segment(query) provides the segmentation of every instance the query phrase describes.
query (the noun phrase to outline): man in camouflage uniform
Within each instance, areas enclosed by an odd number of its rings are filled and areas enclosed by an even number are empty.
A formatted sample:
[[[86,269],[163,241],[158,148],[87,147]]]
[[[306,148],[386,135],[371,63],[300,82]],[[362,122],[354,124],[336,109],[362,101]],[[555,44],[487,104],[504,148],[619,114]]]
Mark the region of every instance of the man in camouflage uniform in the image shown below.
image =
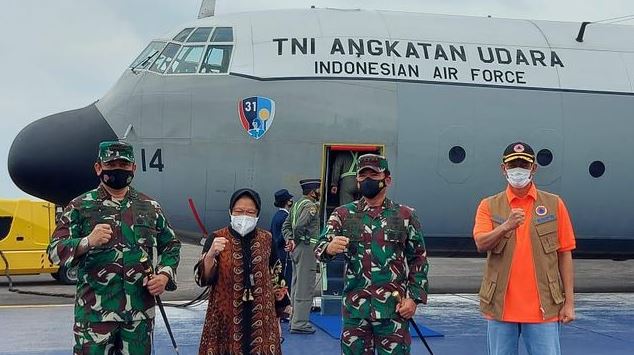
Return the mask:
[[[420,224],[412,208],[393,202],[385,196],[392,182],[386,158],[373,154],[367,154],[360,157],[358,162],[357,181],[363,197],[359,200],[339,207],[334,210],[327,223],[325,235],[321,237],[315,249],[315,255],[321,261],[326,262],[343,252],[346,259],[346,276],[343,294],[343,330],[341,338],[343,354],[374,354],[375,350],[380,354],[409,354],[411,345],[408,321],[414,314],[418,303],[426,303],[428,288],[427,278],[428,266]],[[402,302],[397,302],[395,291],[399,293]]]
[[[76,198],[67,206],[55,231],[48,249],[48,255],[52,262],[69,267],[78,266],[78,276],[75,307],[74,337],[75,341],[74,354],[150,354],[151,350],[155,300],[154,296],[176,288],[175,279],[179,258],[180,244],[157,202],[129,186],[136,168],[132,146],[124,142],[113,141],[100,143],[98,160],[95,164],[95,170],[101,181],[99,187]],[[156,247],[159,257],[155,275],[148,281],[140,261],[144,256],[153,261],[153,247]]]
[[[291,253],[293,264],[293,273],[291,287],[291,298],[293,310],[290,327],[290,332],[300,334],[311,334],[316,332],[309,321],[309,315],[312,304],[316,272],[316,263],[312,254],[314,246],[319,235],[319,219],[318,214],[321,184],[321,179],[308,179],[299,181],[304,195],[300,200],[293,204],[289,214],[282,227],[282,232],[285,240],[289,241],[292,249]]]

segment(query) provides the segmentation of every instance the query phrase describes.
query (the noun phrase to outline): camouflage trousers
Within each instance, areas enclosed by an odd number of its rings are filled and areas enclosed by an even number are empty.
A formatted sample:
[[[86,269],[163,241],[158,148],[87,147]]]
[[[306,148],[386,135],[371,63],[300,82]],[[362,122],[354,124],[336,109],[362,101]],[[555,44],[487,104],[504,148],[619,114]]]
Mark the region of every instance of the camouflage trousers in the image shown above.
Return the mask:
[[[370,320],[344,317],[343,328],[341,339],[341,345],[343,354],[350,355],[371,355],[375,354],[375,349],[378,354],[410,354],[411,344],[411,337],[409,330],[408,321],[402,318],[394,319],[388,319]]]
[[[153,328],[153,319],[128,322],[102,322],[86,323],[76,322],[73,328],[75,341],[75,345],[73,349],[73,354],[90,355],[118,354],[135,355],[149,355],[151,352]]]

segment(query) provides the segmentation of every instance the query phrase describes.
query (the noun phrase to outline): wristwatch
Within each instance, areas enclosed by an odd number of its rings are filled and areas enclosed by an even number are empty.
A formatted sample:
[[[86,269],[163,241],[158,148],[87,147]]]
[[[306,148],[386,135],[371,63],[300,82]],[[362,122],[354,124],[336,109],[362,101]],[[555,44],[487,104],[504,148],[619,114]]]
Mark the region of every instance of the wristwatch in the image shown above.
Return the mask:
[[[90,248],[88,237],[85,237],[80,240],[79,247],[86,250],[89,250]]]

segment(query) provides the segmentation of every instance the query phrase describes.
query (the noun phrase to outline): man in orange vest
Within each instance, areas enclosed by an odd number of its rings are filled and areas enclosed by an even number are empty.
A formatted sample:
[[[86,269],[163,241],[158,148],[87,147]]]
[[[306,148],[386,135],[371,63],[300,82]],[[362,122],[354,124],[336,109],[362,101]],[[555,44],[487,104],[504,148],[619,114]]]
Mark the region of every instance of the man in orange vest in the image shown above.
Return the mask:
[[[537,169],[533,150],[528,144],[517,142],[508,146],[503,153],[501,170],[508,183],[506,190],[482,200],[477,210],[473,234],[478,251],[487,253],[487,262],[479,295],[481,312],[488,320],[488,354],[518,354],[519,337],[522,336],[529,354],[550,355],[560,355],[559,323],[567,324],[575,319],[573,281],[573,265],[571,252],[576,246],[573,229],[565,204],[558,196],[537,189],[532,180]]]

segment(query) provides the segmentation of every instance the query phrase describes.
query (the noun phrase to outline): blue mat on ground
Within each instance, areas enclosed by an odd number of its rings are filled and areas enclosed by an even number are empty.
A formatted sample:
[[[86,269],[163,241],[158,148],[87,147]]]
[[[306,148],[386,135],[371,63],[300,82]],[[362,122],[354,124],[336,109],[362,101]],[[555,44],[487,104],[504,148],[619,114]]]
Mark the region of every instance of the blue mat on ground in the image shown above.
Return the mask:
[[[335,339],[339,339],[341,334],[342,328],[342,319],[340,315],[322,315],[318,313],[314,312],[310,314],[310,321],[319,328]],[[443,334],[424,326],[417,322],[417,324],[422,332],[424,337],[444,337]],[[412,326],[410,324],[410,334],[414,337],[418,337],[418,335]]]

